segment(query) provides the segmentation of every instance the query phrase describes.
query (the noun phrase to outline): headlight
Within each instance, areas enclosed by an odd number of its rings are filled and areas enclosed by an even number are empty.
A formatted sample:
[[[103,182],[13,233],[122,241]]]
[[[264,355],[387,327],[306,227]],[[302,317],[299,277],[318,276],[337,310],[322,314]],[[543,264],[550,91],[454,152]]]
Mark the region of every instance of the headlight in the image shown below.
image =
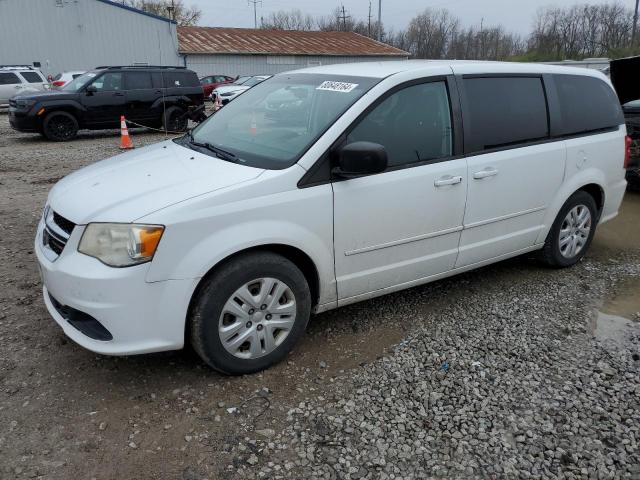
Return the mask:
[[[27,108],[33,106],[36,102],[36,100],[32,99],[15,99],[17,107],[23,108]]]
[[[224,97],[228,97],[233,95],[237,92],[233,91],[231,92],[226,92],[221,94],[220,96]]]
[[[164,230],[164,226],[156,225],[97,223],[91,223],[86,226],[78,248],[79,252],[95,258],[109,266],[116,267],[125,267],[144,263],[152,260]]]

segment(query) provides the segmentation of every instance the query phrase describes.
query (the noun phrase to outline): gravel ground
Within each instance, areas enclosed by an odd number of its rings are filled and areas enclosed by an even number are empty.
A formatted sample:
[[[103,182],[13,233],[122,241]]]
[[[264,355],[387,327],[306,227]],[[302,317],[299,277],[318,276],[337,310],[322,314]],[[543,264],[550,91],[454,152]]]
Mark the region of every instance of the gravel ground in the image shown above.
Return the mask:
[[[35,225],[50,186],[62,176],[82,166],[117,153],[117,133],[89,133],[69,144],[50,144],[37,136],[18,134],[8,128],[6,116],[0,114],[0,251],[5,259],[0,266],[0,478],[188,479],[192,480],[250,478],[407,479],[437,477],[470,478],[640,478],[640,193],[628,192],[621,216],[599,230],[591,253],[583,263],[569,270],[548,270],[529,258],[519,258],[442,281],[315,316],[305,339],[287,361],[259,375],[228,379],[211,372],[190,351],[120,358],[96,356],[68,341],[44,309],[32,249]],[[164,139],[161,133],[133,132],[136,146]]]

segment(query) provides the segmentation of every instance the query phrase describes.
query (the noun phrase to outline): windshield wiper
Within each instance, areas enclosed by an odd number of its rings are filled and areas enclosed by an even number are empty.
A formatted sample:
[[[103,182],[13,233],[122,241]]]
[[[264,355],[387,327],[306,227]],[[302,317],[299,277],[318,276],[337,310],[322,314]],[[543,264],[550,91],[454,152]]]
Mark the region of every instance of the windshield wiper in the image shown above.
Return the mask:
[[[236,162],[238,161],[238,157],[234,154],[225,150],[215,146],[208,142],[197,142],[193,137],[192,132],[187,133],[189,143],[194,146],[201,148],[205,148],[213,153],[219,158],[227,161]]]

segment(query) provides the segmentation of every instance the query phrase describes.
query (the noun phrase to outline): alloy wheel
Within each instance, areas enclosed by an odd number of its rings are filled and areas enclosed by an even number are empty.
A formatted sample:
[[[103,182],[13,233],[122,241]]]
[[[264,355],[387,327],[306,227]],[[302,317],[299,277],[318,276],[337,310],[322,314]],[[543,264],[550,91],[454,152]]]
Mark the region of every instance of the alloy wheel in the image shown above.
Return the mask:
[[[572,258],[578,255],[583,249],[588,241],[592,226],[592,217],[589,208],[584,205],[575,205],[567,214],[560,229],[558,241],[561,255],[566,258]]]

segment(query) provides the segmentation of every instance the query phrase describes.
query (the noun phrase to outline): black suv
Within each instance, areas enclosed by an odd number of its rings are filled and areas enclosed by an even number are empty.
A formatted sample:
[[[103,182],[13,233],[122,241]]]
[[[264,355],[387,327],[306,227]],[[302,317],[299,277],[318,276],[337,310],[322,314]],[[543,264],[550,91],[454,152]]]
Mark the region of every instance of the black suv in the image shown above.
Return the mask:
[[[79,129],[111,129],[120,127],[120,116],[144,126],[165,129],[172,132],[183,131],[187,128],[188,117],[195,109],[201,111],[204,104],[203,90],[196,73],[183,67],[138,66],[134,67],[99,67],[78,77],[59,90],[19,95],[9,101],[9,120],[13,129],[24,132],[38,132],[53,141],[66,141],[75,137]]]

